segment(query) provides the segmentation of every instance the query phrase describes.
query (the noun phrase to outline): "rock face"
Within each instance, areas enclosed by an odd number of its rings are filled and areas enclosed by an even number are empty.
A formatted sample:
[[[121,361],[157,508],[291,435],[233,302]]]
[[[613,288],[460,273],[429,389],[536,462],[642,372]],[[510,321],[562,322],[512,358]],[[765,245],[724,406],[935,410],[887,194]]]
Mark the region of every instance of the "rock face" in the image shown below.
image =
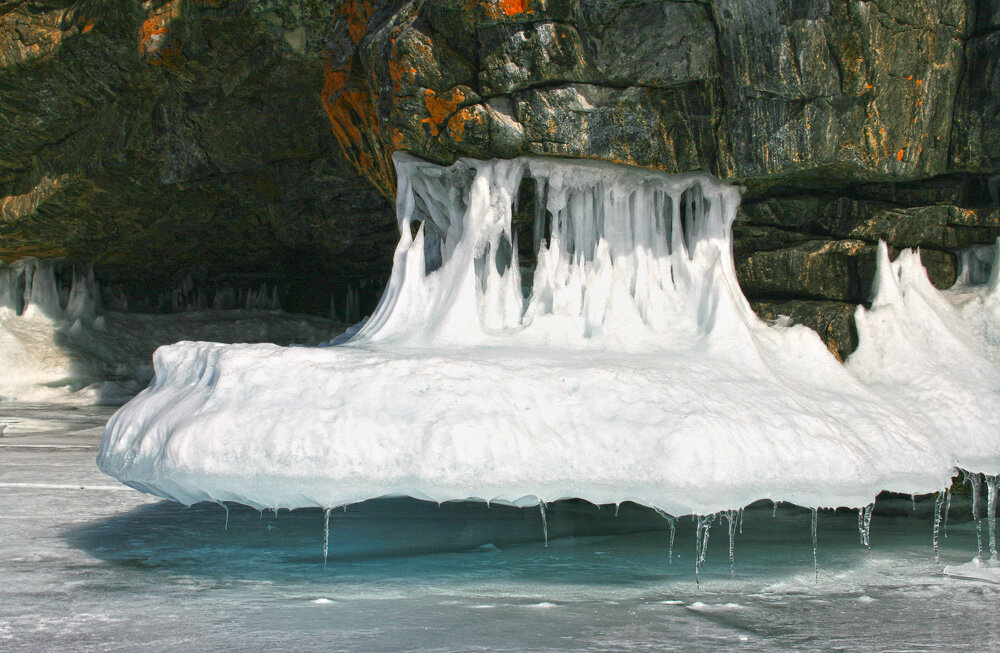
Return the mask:
[[[747,186],[747,200],[736,226],[738,270],[743,288],[766,318],[786,314],[819,330],[840,356],[855,346],[847,307],[867,301],[877,243],[882,238],[894,249],[919,246],[933,282],[944,288],[955,281],[955,249],[994,239],[1000,232],[995,198],[991,201],[988,178],[1000,172],[1000,32],[998,3],[960,0],[786,0],[681,2],[630,0],[415,0],[408,2],[340,3],[349,26],[334,32],[330,69],[347,83],[325,98],[328,103],[345,93],[370,99],[366,136],[350,145],[354,160],[381,161],[395,148],[446,164],[463,155],[484,158],[527,154],[600,159],[676,172],[701,169]],[[358,166],[371,179],[390,179],[391,171]]]
[[[287,0],[58,1],[0,0],[0,256],[65,254],[121,264],[122,269],[174,270],[193,265],[222,270],[271,271],[291,289],[296,275],[342,281],[384,275],[395,236],[389,199],[396,189],[390,154],[397,149],[443,164],[462,156],[485,158],[525,155],[594,158],[675,172],[703,169],[747,187],[746,200],[736,225],[738,269],[744,290],[766,318],[788,315],[817,329],[840,356],[854,347],[848,307],[867,300],[876,244],[882,238],[894,249],[919,246],[934,283],[945,287],[956,278],[955,249],[1000,236],[1000,1],[991,0]]]
[[[332,8],[321,2],[250,3],[215,0],[154,2],[112,0],[0,2],[0,259],[9,260],[27,254],[97,260],[99,273],[127,282],[168,287],[182,271],[200,270],[215,274],[281,281],[290,297],[286,307],[329,311],[331,278],[360,279],[389,264],[385,243],[395,232],[391,204],[343,160],[320,101],[323,84],[322,40],[326,32],[305,25],[333,23]],[[320,298],[309,297],[309,283],[321,287]]]

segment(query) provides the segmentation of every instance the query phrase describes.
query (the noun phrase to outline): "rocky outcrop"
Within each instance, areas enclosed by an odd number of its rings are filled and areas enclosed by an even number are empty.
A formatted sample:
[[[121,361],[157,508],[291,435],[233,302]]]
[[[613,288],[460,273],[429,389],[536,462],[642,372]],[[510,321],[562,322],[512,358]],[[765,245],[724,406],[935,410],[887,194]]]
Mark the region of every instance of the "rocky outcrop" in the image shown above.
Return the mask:
[[[1000,235],[997,209],[989,205],[988,178],[1000,172],[997,4],[989,0],[974,5],[964,0],[786,0],[684,2],[629,0],[425,0],[340,3],[350,25],[334,31],[330,68],[347,80],[352,98],[367,94],[375,119],[366,121],[366,138],[355,143],[354,159],[382,160],[396,148],[445,164],[463,155],[482,158],[530,155],[593,158],[675,172],[702,169],[746,186],[748,198],[736,226],[738,270],[744,290],[767,318],[785,301],[790,315],[828,334],[831,349],[842,355],[854,348],[843,307],[867,301],[877,243],[882,238],[894,249],[919,246],[933,282],[944,288],[956,280],[955,250]],[[371,178],[389,175],[362,169]]]
[[[0,2],[0,258],[8,261],[26,254],[96,260],[100,274],[134,285],[134,279],[166,290],[181,273],[192,270],[281,282],[293,308],[329,311],[331,289],[343,296],[345,281],[364,279],[388,266],[394,227],[391,204],[344,160],[322,105],[324,39],[335,18],[330,2],[230,2],[223,0],[182,0],[143,2],[111,0],[7,2]]]
[[[345,281],[385,275],[395,235],[390,206],[396,185],[390,155],[398,149],[443,164],[462,156],[485,158],[530,155],[600,159],[673,172],[704,170],[746,186],[746,200],[735,227],[739,280],[762,316],[775,320],[782,313],[817,328],[839,355],[853,348],[848,307],[867,300],[876,244],[884,238],[893,250],[918,245],[935,284],[946,286],[956,277],[955,249],[1000,236],[996,207],[1000,190],[1000,3],[994,0],[323,0],[239,2],[227,0],[0,0],[0,258],[29,254],[97,259],[119,276],[143,269],[162,276],[189,267],[272,276],[294,295],[298,279],[329,279],[317,293],[344,293]]]
[[[966,0],[805,0],[790,3],[784,0],[685,2],[626,0],[581,0],[352,2],[340,3],[350,26],[334,33],[332,68],[354,78],[352,92],[368,92],[381,122],[370,144],[405,150],[431,160],[449,162],[456,157],[528,154],[598,158],[674,172],[700,168],[762,188],[779,183],[812,183],[915,180],[949,173],[952,120],[990,120],[979,104],[981,91],[991,84],[996,55],[989,52],[991,35],[971,38],[969,70],[962,68],[966,38],[977,24],[989,31],[988,9],[976,19]],[[971,125],[962,135],[970,159],[990,155]]]

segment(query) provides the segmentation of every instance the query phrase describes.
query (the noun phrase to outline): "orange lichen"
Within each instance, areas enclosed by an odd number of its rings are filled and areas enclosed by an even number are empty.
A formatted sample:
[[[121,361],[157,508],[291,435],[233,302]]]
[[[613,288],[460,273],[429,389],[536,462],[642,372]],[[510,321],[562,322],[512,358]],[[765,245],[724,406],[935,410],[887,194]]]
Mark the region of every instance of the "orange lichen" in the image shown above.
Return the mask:
[[[387,65],[390,77],[392,81],[393,91],[396,93],[400,93],[402,89],[403,80],[413,83],[416,79],[417,69],[411,66],[402,65],[397,61],[395,56],[392,56]],[[393,55],[397,54],[394,49]]]
[[[160,16],[153,16],[144,21],[140,26],[139,35],[139,43],[140,49],[143,53],[148,54],[156,53],[159,49],[161,42],[169,32],[163,23],[162,25]]]
[[[430,89],[425,89],[424,96],[424,104],[429,116],[422,119],[422,123],[428,125],[430,134],[437,137],[440,128],[458,108],[461,103],[465,101],[466,97],[463,91],[457,87],[439,95]]]
[[[156,13],[149,15],[139,28],[138,40],[140,53],[148,58],[150,64],[173,69],[180,68],[181,50],[181,45],[170,32],[170,25],[180,14],[181,3],[176,1],[162,6]]]
[[[339,7],[339,12],[348,22],[348,31],[351,38],[355,44],[359,44],[367,30],[368,22],[373,12],[373,6],[366,0],[348,0]]]
[[[486,18],[495,19],[518,16],[525,13],[532,13],[533,11],[529,6],[531,0],[466,0],[465,6],[467,11],[474,11],[479,10]]]
[[[896,157],[897,161],[902,161],[904,156],[904,150],[900,149],[897,153]]]
[[[395,193],[395,174],[391,159],[392,147],[387,147],[379,136],[378,119],[371,93],[367,88],[356,88],[351,86],[347,72],[332,65],[328,57],[324,68],[325,78],[322,94],[322,103],[330,120],[333,133],[346,159],[386,197],[393,198]],[[401,145],[393,135],[396,148]]]
[[[96,21],[91,18],[82,28],[80,33],[88,33],[95,27]]]
[[[449,133],[454,140],[460,141],[464,138],[466,126],[470,123],[481,125],[485,122],[482,113],[470,107],[466,107],[455,112],[447,122],[447,126]]]
[[[513,16],[525,13],[529,11],[528,6],[528,0],[497,0],[497,4],[502,11],[508,16]]]

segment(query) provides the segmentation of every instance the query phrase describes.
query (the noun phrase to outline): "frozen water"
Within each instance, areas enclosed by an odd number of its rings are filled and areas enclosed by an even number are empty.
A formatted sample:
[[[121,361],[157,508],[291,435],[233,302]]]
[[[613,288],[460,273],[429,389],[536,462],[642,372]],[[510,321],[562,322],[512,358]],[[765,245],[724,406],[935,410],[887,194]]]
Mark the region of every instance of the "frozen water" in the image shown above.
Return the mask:
[[[438,504],[402,499],[372,501],[330,512],[329,563],[322,569],[324,509],[265,512],[231,504],[228,531],[223,507],[206,503],[187,508],[110,484],[93,463],[107,408],[7,406],[2,418],[12,424],[0,444],[0,650],[21,653],[145,650],[335,651],[719,651],[920,650],[937,651],[1000,650],[1000,585],[982,580],[948,577],[934,561],[929,537],[934,499],[918,497],[917,512],[910,511],[910,498],[879,498],[870,558],[853,533],[854,513],[826,511],[818,526],[824,564],[814,582],[809,511],[784,504],[774,519],[766,502],[747,509],[733,579],[725,546],[710,548],[696,586],[692,548],[680,547],[671,566],[663,554],[669,525],[655,512],[624,502],[616,520],[614,507],[567,502],[549,503],[550,547],[544,548],[537,506],[522,509],[465,502]],[[958,567],[974,555],[976,544],[967,501],[956,496],[950,536],[940,550],[943,565]],[[686,518],[677,522],[679,541],[691,543],[695,524]]]
[[[944,493],[940,492],[936,494],[934,509],[934,520],[932,540],[935,558],[935,562],[939,562],[939,541],[940,529],[942,518],[942,510],[944,503]]]
[[[234,501],[261,508],[329,507],[395,494],[440,501],[471,498],[522,505],[573,497],[600,504],[631,500],[676,515],[711,515],[770,497],[807,507],[866,506],[882,490],[913,494],[937,492],[948,485],[955,468],[1000,473],[1000,297],[994,272],[983,284],[941,293],[930,284],[916,252],[904,252],[893,262],[881,246],[872,306],[857,313],[861,346],[845,367],[835,360],[813,332],[803,327],[769,326],[756,318],[736,283],[729,231],[739,202],[739,191],[706,175],[671,176],[605,164],[537,159],[459,162],[446,169],[397,153],[399,240],[390,281],[375,312],[348,342],[321,349],[183,343],[157,351],[153,384],[112,418],[98,459],[102,469],[137,489],[183,502]],[[536,184],[535,243],[537,266],[525,284],[513,219],[513,201],[526,177]]]

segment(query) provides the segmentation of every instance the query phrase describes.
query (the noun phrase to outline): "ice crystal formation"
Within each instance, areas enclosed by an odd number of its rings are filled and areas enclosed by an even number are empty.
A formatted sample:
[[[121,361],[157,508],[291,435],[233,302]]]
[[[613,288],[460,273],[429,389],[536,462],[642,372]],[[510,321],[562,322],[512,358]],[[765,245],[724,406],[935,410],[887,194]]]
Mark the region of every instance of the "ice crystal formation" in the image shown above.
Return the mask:
[[[445,168],[397,153],[399,240],[390,281],[375,312],[348,341],[321,349],[183,342],[157,351],[152,385],[111,419],[98,457],[101,469],[138,489],[182,502],[233,501],[266,508],[335,507],[375,497],[405,495],[439,501],[470,498],[526,505],[574,497],[601,504],[635,501],[673,515],[719,513],[765,498],[811,507],[867,507],[881,490],[923,494],[945,489],[957,467],[988,474],[1000,473],[1000,344],[995,250],[968,253],[967,272],[956,287],[943,293],[932,286],[916,252],[905,252],[893,262],[882,245],[872,307],[857,309],[860,349],[843,366],[808,328],[767,324],[756,317],[735,280],[731,231],[741,191],[706,174],[669,175],[603,163],[526,158],[488,161],[465,159]],[[533,271],[518,259],[525,246],[513,227],[518,190],[526,178],[534,186]]]

